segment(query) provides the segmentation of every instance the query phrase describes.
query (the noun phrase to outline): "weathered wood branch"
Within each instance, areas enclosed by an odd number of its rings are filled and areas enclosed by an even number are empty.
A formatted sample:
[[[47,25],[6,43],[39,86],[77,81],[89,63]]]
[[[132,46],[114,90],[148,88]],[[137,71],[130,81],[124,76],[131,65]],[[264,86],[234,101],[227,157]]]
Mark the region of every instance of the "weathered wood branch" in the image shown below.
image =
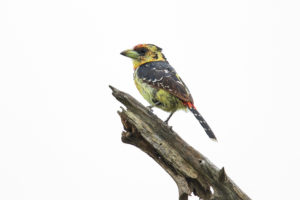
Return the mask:
[[[179,194],[179,200],[187,200],[189,195],[193,194],[204,200],[251,200],[226,174],[224,168],[219,169],[213,164],[203,155],[197,151],[182,139],[167,125],[147,108],[145,107],[131,96],[111,86],[110,87],[113,92],[113,96],[119,101],[126,106],[127,109],[122,108],[122,112],[118,112],[125,130],[122,134],[122,142],[133,145],[137,147],[146,153],[151,157],[171,176],[178,186]]]

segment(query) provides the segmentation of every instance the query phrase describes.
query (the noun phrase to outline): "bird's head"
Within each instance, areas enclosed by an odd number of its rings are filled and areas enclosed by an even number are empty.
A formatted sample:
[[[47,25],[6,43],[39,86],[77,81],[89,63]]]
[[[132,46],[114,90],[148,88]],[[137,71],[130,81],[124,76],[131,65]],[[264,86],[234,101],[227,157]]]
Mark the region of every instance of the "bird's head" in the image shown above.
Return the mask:
[[[162,49],[159,47],[155,45],[151,44],[138,44],[140,45],[136,45],[133,49],[126,50],[121,52],[121,55],[123,55],[127,57],[132,58],[134,66],[134,69],[145,63],[155,61],[166,61],[166,59],[162,52]]]

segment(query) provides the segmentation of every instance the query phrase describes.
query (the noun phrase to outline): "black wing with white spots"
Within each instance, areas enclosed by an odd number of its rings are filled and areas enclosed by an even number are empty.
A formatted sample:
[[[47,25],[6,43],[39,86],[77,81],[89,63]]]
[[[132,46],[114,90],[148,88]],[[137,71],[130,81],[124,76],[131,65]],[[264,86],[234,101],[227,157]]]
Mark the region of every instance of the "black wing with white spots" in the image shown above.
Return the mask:
[[[191,95],[188,89],[184,83],[177,74],[174,68],[166,61],[152,61],[154,62],[149,62],[141,65],[137,70],[137,76],[145,82],[156,88],[163,89],[167,91],[180,99],[185,102],[192,102],[193,104],[193,100]]]

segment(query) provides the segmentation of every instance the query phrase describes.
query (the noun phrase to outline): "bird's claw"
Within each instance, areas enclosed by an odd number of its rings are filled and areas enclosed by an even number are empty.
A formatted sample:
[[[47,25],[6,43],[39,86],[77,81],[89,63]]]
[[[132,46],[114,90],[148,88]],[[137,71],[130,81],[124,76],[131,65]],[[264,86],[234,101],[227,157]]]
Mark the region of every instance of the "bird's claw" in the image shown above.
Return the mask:
[[[153,108],[152,110],[153,106],[149,105],[151,106],[147,106],[147,107],[149,110],[149,111],[153,113]]]
[[[163,122],[165,125],[166,126],[171,130],[173,130],[172,127],[173,126],[169,126],[168,121],[169,120],[166,120]]]

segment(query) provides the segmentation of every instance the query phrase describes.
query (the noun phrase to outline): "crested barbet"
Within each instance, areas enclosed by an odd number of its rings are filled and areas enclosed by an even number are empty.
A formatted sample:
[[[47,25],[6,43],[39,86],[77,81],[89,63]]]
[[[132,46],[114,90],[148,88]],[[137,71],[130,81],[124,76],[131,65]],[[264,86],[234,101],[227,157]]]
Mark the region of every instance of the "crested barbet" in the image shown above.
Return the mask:
[[[173,114],[178,110],[187,108],[191,111],[202,126],[207,134],[211,139],[216,140],[216,138],[213,132],[200,113],[199,113],[194,105],[193,99],[187,87],[175,70],[169,63],[163,53],[161,48],[152,44],[140,44],[131,49],[121,52],[121,54],[132,59],[133,60],[134,76],[134,81],[138,90],[141,94],[150,104],[150,108],[156,107],[171,113],[165,122],[167,123]]]

